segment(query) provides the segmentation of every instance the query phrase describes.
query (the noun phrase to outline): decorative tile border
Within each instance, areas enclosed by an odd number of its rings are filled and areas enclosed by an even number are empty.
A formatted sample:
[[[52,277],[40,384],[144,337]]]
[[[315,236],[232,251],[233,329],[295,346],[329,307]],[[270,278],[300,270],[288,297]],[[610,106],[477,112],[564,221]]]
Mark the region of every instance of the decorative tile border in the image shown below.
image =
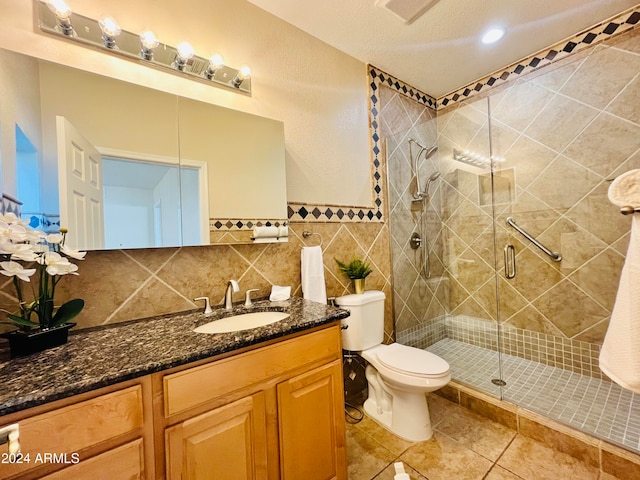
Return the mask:
[[[635,28],[640,20],[640,6],[636,6],[614,17],[577,34],[569,39],[538,52],[520,61],[457,90],[438,99],[436,108],[439,109],[467,99],[513,79],[518,78],[535,70],[589,47]]]
[[[289,221],[293,223],[320,222],[332,222],[336,223],[355,222],[384,222],[382,210],[382,200],[379,194],[376,199],[376,208],[321,205],[299,204],[288,203],[288,211]]]
[[[376,105],[378,101],[376,94],[379,86],[382,84],[391,88],[411,99],[416,101],[434,110],[436,109],[437,104],[437,100],[433,97],[411,86],[389,74],[373,66],[369,65],[368,70],[369,75],[370,99],[372,106]]]
[[[285,219],[270,220],[260,219],[237,219],[218,218],[209,220],[209,226],[211,231],[246,231],[253,230],[253,228],[263,226],[274,226],[278,227],[287,225],[287,220]]]

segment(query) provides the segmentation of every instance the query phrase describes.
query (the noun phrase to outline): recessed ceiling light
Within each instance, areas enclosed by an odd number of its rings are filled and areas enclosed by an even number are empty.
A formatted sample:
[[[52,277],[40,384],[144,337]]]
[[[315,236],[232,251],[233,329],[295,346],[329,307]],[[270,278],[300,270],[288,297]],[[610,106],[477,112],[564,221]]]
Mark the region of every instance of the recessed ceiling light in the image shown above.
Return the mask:
[[[495,42],[502,38],[505,32],[504,28],[498,27],[494,27],[485,32],[481,39],[482,43],[486,44],[490,44]]]

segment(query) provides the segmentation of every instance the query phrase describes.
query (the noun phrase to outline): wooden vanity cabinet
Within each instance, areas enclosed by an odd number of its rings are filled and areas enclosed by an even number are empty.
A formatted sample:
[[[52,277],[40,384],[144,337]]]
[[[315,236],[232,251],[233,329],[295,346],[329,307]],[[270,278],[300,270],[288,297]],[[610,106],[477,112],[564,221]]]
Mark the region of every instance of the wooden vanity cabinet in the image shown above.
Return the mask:
[[[0,426],[19,423],[22,455],[29,454],[30,463],[0,463],[0,479],[95,480],[155,479],[232,480],[252,479],[319,480],[346,479],[345,435],[340,325],[336,323],[256,347],[161,372],[0,417]],[[7,453],[7,444],[0,446],[0,454]]]
[[[0,465],[0,479],[27,479],[44,478],[50,480],[66,479],[83,480],[153,478],[153,439],[151,411],[150,377],[144,378],[98,390],[1,417],[0,426],[15,423],[19,424],[21,455],[13,458],[7,455],[7,444],[0,446],[3,461]]]
[[[166,478],[171,480],[184,479],[208,479],[225,480],[264,479],[315,480],[346,479],[343,385],[341,365],[340,325],[322,329],[204,365],[158,374],[154,380],[154,396],[157,408],[162,408],[162,421],[156,427],[156,451],[164,443]],[[156,462],[156,474],[160,474],[163,467]],[[164,435],[159,435],[160,426],[164,428]]]

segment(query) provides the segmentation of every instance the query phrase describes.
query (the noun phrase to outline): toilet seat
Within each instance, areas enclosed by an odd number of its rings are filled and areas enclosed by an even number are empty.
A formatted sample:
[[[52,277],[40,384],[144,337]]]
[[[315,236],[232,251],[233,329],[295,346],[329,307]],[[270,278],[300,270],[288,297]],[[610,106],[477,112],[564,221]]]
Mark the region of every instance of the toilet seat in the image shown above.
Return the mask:
[[[407,346],[397,343],[393,343],[376,352],[378,360],[387,368],[395,372],[407,374],[423,378],[439,378],[449,374],[449,364],[443,359],[425,350]]]

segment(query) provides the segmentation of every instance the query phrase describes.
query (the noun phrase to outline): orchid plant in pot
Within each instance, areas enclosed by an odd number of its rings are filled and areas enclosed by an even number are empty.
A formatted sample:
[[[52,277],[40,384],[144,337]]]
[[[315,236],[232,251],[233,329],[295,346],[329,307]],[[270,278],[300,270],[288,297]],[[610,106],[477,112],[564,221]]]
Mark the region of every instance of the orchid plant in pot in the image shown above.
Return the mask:
[[[6,320],[0,322],[17,326],[17,330],[2,334],[5,338],[9,339],[12,357],[37,352],[66,342],[68,330],[76,324],[69,321],[80,313],[84,306],[84,300],[76,298],[56,307],[54,300],[57,284],[67,275],[77,275],[78,267],[68,259],[82,260],[86,254],[65,246],[66,230],[61,229],[61,233],[49,234],[31,228],[14,214],[0,215],[0,274],[12,278],[18,305],[15,311],[2,310],[6,315]],[[25,292],[24,285],[29,283],[31,292]]]

